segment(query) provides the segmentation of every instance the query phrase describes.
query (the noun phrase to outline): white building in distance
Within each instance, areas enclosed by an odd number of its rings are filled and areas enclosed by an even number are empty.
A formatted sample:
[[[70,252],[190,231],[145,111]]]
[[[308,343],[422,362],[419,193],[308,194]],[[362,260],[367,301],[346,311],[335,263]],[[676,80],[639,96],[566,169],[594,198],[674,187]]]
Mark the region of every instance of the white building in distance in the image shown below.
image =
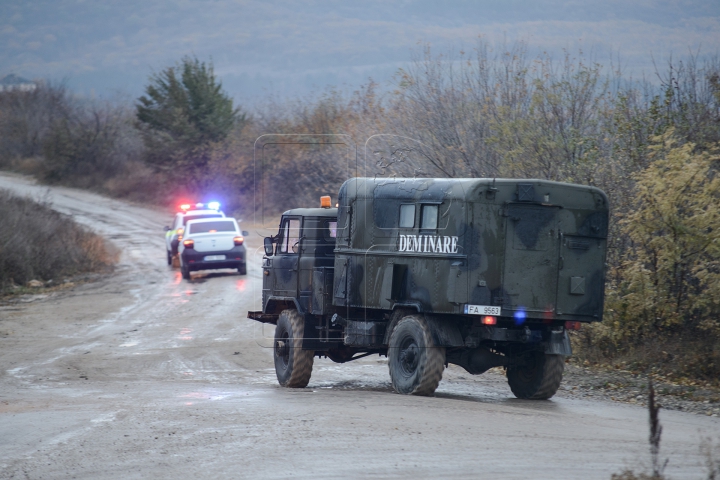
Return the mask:
[[[37,88],[37,84],[33,81],[27,80],[14,74],[10,74],[0,79],[0,92],[15,91],[32,91]]]

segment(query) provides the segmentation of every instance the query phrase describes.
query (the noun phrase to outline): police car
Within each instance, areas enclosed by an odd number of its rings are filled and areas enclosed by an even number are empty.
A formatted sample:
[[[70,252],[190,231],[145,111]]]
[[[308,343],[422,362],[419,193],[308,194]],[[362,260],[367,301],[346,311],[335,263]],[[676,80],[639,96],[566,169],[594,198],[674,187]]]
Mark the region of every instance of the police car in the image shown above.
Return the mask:
[[[190,280],[190,271],[230,268],[237,269],[241,275],[246,275],[246,248],[244,244],[244,237],[249,233],[240,230],[238,223],[234,218],[207,218],[190,220],[186,223],[183,238],[178,246],[181,272],[184,279]]]
[[[176,214],[170,227],[166,226],[164,229],[166,233],[165,237],[167,260],[168,265],[172,265],[173,257],[178,254],[178,249],[179,241],[181,241],[186,223],[190,220],[210,218],[224,218],[225,216],[223,212],[219,210],[221,205],[217,202],[208,202],[210,203],[183,204],[178,207],[180,211]]]

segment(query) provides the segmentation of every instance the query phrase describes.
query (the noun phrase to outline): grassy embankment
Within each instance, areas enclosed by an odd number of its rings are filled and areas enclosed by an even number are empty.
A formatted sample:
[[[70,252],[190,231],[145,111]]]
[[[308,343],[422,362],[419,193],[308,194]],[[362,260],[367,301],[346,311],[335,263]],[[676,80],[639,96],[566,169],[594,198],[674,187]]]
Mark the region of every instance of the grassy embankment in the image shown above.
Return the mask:
[[[109,271],[117,260],[117,252],[101,237],[75,222],[68,216],[52,210],[48,204],[13,195],[6,191],[0,189],[0,282],[0,296],[16,293],[24,293],[31,289],[61,285],[74,276],[87,273]]]

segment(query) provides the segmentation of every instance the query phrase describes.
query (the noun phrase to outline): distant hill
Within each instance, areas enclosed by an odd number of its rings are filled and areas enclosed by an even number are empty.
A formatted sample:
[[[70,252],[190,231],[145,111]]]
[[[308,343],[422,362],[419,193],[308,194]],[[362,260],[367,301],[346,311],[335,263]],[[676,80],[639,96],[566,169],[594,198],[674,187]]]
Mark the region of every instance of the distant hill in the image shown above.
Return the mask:
[[[143,1],[4,0],[0,9],[0,72],[12,72],[32,78],[66,79],[69,87],[86,94],[112,95],[119,92],[134,97],[140,94],[149,74],[189,54],[212,60],[228,92],[247,103],[267,94],[303,95],[329,85],[352,90],[371,77],[384,83],[428,43],[436,53],[462,50],[471,53],[479,35],[499,48],[505,42],[526,39],[533,55],[545,51],[561,57],[564,48],[573,53],[580,47],[604,64],[614,58],[625,70],[636,74],[642,71],[652,78],[654,59],[661,62],[672,53],[677,57],[699,49],[703,53],[713,53],[720,43],[720,3],[716,0],[647,0],[642,2],[557,0],[455,0],[451,2],[420,0],[347,2],[336,0],[291,1],[256,0],[232,1],[197,0],[182,2],[171,0]]]

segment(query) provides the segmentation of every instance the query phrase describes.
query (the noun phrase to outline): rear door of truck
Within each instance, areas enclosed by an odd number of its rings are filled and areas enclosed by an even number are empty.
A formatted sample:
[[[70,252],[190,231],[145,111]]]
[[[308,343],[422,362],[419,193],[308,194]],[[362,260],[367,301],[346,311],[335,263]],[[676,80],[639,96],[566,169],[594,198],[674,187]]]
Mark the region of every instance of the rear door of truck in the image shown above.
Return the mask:
[[[503,309],[526,312],[530,316],[537,317],[554,312],[557,290],[557,280],[559,264],[558,219],[560,207],[556,206],[522,203],[511,203],[505,206],[506,223],[505,252],[503,275]]]

